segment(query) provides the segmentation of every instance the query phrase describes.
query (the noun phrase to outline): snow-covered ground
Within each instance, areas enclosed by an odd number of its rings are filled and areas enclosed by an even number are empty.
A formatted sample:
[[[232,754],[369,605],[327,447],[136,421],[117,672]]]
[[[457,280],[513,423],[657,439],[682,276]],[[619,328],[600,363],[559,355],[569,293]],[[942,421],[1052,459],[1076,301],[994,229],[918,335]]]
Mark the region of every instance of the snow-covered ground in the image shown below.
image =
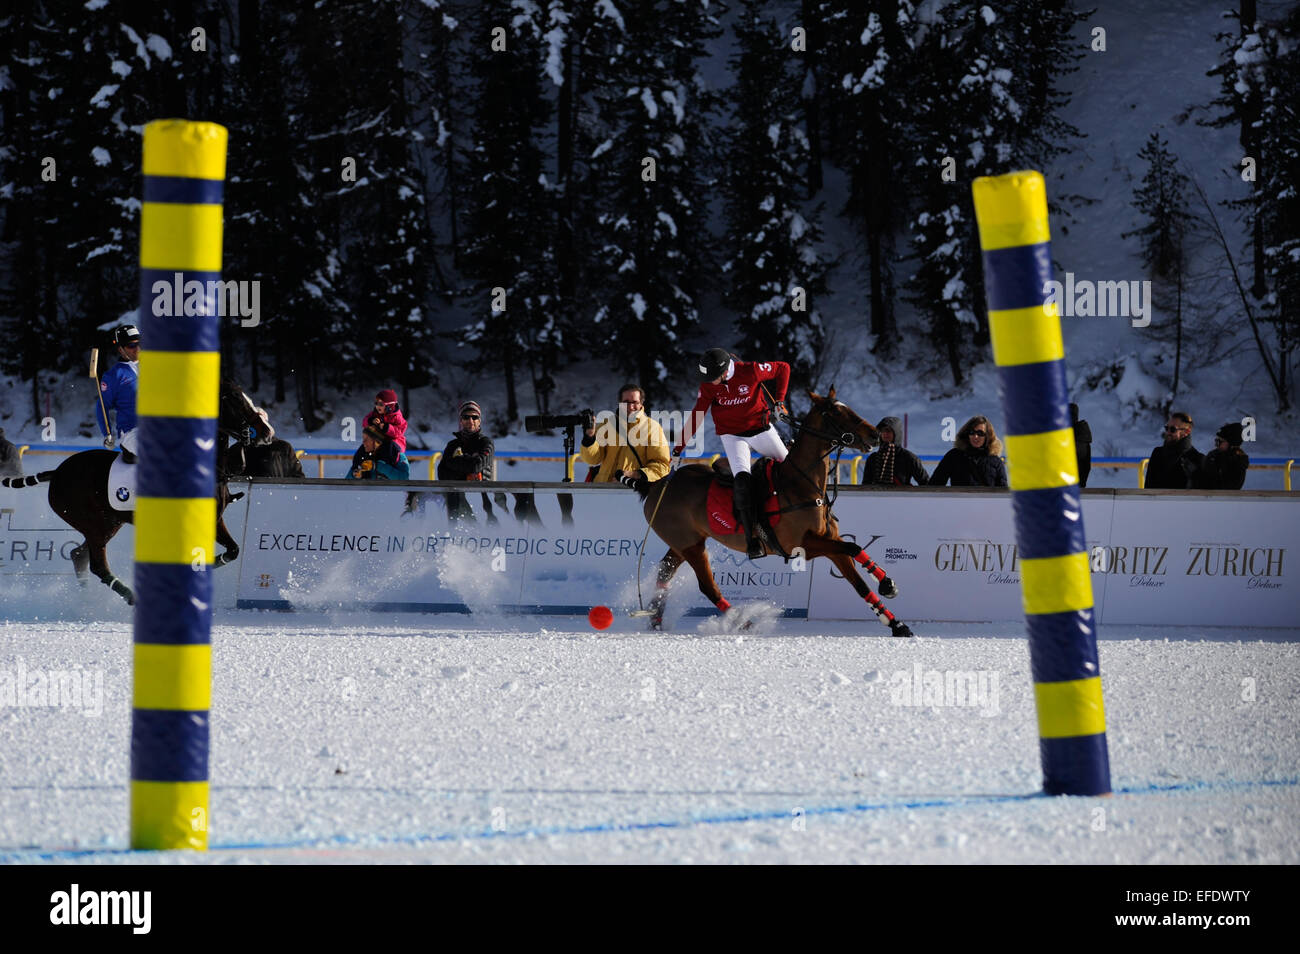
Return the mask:
[[[126,852],[131,630],[127,623],[0,624],[0,671],[77,670],[103,674],[102,708],[97,716],[70,709],[0,707],[0,861],[11,863],[238,862],[459,862],[1300,863],[1300,633],[1171,630],[1103,634],[1101,652],[1114,797],[1043,798],[1027,649],[1019,627],[928,626],[911,642],[882,637],[874,626],[765,620],[742,636],[711,619],[663,636],[641,633],[642,620],[620,619],[603,635],[573,620],[498,618],[294,616],[231,611],[214,630],[210,853],[157,855]],[[982,673],[983,695],[967,706],[908,706],[900,688],[920,671]]]

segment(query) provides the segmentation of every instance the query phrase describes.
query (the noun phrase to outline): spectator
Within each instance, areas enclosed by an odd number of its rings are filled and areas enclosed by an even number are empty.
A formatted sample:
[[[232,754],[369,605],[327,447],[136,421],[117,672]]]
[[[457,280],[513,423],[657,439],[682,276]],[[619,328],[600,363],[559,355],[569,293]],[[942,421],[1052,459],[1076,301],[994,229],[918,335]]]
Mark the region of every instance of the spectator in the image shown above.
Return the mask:
[[[441,480],[462,481],[479,481],[491,479],[494,449],[493,441],[481,433],[481,408],[475,401],[464,401],[459,408],[459,429],[445,448],[437,468],[437,478]],[[446,495],[448,515],[453,518],[472,516],[473,512],[463,494],[454,492]]]
[[[1088,422],[1079,420],[1079,411],[1077,403],[1069,403],[1069,409],[1075,441],[1079,488],[1085,488],[1091,468],[1091,448],[1092,436]]]
[[[105,373],[99,384],[101,395],[95,402],[94,412],[101,433],[105,435],[104,446],[111,451],[120,443],[124,462],[136,463],[137,441],[137,423],[136,404],[139,373],[140,334],[135,325],[123,325],[116,329],[113,340],[120,360]],[[115,423],[117,434],[115,438],[107,416],[108,412],[115,412]]]
[[[380,390],[376,396],[373,410],[364,419],[364,426],[375,425],[397,444],[402,453],[407,450],[406,432],[408,424],[399,407],[396,392],[390,389]]]
[[[1002,445],[987,417],[977,415],[966,422],[958,433],[953,448],[943,457],[929,481],[931,486],[945,486],[950,480],[952,486],[978,486],[1007,487],[1008,483],[1006,467],[1001,457]]]
[[[6,439],[4,429],[0,427],[0,477],[22,476],[23,472],[20,455],[17,446]]]
[[[902,431],[900,418],[890,416],[882,419],[877,427],[880,437],[880,447],[867,458],[864,467],[863,485],[879,485],[910,486],[912,482],[923,486],[927,484],[929,476],[924,466],[917,456],[896,442]]]
[[[619,420],[601,423],[598,442],[597,427],[585,428],[580,451],[580,458],[594,468],[588,480],[595,482],[621,481],[633,487],[638,480],[657,481],[668,473],[671,463],[670,448],[661,426],[644,412],[644,391],[637,384],[626,384],[619,390]]]
[[[1216,490],[1233,489],[1242,489],[1250,460],[1242,449],[1243,429],[1241,423],[1227,423],[1220,428],[1215,437],[1215,448],[1205,456],[1196,484],[1201,489]]]
[[[1163,432],[1163,444],[1152,450],[1144,487],[1148,489],[1191,489],[1197,486],[1198,475],[1204,459],[1203,455],[1192,446],[1191,437],[1193,426],[1192,418],[1184,412],[1175,412],[1170,415]]]
[[[362,446],[354,456],[353,466],[348,475],[349,479],[375,479],[410,480],[409,461],[398,445],[374,424],[364,428]]]

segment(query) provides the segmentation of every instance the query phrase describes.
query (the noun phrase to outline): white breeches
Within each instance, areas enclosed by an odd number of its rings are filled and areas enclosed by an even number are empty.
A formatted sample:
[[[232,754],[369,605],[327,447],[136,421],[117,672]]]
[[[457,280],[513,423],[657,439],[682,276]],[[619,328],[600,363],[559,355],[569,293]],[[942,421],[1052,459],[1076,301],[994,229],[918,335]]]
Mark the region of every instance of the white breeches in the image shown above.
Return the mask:
[[[778,461],[784,460],[787,455],[787,450],[775,427],[770,425],[768,429],[756,435],[747,437],[725,434],[719,436],[734,475],[742,472],[749,473],[751,468],[751,451]]]

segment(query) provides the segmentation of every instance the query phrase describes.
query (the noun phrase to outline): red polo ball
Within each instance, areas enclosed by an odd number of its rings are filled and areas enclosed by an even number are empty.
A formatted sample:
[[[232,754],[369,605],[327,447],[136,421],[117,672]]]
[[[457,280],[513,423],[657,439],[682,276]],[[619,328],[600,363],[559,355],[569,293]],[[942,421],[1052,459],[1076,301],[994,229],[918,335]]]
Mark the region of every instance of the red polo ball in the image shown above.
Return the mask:
[[[612,624],[614,616],[611,609],[605,606],[596,606],[589,611],[588,618],[590,625],[597,630],[605,630]]]

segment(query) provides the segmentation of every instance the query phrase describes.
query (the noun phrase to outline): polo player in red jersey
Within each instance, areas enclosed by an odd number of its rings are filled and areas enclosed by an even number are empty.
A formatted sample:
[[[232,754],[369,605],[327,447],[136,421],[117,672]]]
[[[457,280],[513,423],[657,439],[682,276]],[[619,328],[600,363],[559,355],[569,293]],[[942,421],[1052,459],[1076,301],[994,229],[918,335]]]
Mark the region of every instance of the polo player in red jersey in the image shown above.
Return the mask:
[[[747,555],[751,560],[765,555],[765,534],[760,526],[756,535],[752,496],[751,451],[778,461],[785,460],[787,449],[771,420],[773,410],[781,417],[788,415],[784,404],[790,377],[790,365],[784,362],[747,362],[737,360],[723,348],[712,348],[703,354],[697,363],[701,382],[696,404],[684,423],[682,437],[673,454],[680,457],[692,435],[703,422],[706,411],[711,411],[715,429],[722,443],[734,477],[733,495],[746,537]]]

